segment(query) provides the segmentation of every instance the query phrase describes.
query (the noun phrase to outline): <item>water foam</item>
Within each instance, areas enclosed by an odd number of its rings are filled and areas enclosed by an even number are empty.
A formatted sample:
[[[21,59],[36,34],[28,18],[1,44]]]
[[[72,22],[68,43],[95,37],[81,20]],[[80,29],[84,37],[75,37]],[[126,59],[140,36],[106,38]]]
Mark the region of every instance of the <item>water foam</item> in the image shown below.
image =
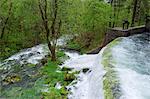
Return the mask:
[[[77,80],[75,80],[68,86],[66,87],[70,90],[71,94],[68,95],[68,98],[71,99],[104,99],[103,90],[103,81],[102,79],[105,72],[102,67],[101,60],[102,55],[103,51],[103,49],[99,54],[91,55],[80,55],[77,57],[71,57],[71,59],[65,62],[66,63],[62,66],[68,66],[66,67],[72,68],[81,72],[77,75]],[[81,71],[79,71],[85,68],[89,68],[90,70],[88,72],[84,73]],[[71,56],[73,56],[72,54]]]

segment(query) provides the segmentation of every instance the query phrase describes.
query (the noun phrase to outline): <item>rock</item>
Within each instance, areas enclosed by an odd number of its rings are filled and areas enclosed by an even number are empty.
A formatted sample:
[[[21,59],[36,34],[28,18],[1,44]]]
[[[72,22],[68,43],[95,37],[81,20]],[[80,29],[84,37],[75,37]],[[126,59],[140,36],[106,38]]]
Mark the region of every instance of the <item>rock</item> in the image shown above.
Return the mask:
[[[45,65],[47,63],[47,59],[45,58],[41,60],[42,65]]]
[[[84,68],[84,69],[82,70],[84,74],[85,73],[90,70],[88,69],[90,68]]]
[[[63,66],[62,71],[71,71],[72,69],[73,68],[68,68],[64,67]]]

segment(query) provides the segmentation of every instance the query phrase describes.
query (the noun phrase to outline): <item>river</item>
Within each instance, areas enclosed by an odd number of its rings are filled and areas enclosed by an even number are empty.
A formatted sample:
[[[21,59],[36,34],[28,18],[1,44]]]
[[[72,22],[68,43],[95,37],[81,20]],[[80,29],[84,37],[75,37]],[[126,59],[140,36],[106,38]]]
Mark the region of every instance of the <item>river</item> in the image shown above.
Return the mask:
[[[122,93],[119,99],[150,99],[150,34],[148,33],[144,33],[146,34],[142,34],[129,37],[122,37],[120,42],[114,46],[112,48],[108,45],[101,50],[98,54],[89,55],[85,54],[83,55],[79,55],[78,52],[72,51],[65,51],[65,54],[71,58],[67,60],[59,67],[64,67],[73,68],[73,71],[81,71],[76,75],[77,79],[76,79],[66,87],[71,93],[67,95],[69,99],[104,99],[106,94],[104,94],[103,81],[105,75],[108,71],[103,67],[106,67],[102,63],[103,56],[105,56],[103,52],[104,52],[106,48],[110,47],[110,52],[112,55],[112,60],[116,62],[109,63],[114,65],[113,71],[114,70],[116,72],[117,76],[116,76],[119,80],[119,84],[121,93]],[[0,68],[1,80],[7,76],[12,71],[12,67],[18,64],[22,66],[23,66],[28,63],[34,64],[38,64],[42,59],[48,55],[48,50],[46,45],[42,44],[41,44],[34,47],[23,50],[22,50],[18,53],[12,56],[0,63]],[[59,45],[65,44],[65,42],[64,38],[59,40]],[[30,71],[29,71],[28,73],[34,73]],[[9,72],[5,72],[6,69]],[[24,72],[23,75],[25,75]]]

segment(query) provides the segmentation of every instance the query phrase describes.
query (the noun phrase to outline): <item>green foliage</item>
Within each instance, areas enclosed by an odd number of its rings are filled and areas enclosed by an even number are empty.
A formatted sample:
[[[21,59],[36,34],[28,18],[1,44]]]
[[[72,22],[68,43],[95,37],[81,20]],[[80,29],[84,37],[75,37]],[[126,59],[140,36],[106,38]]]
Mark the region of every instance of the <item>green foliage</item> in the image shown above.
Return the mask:
[[[72,41],[68,43],[67,46],[69,48],[76,49],[74,50],[79,50],[80,48],[80,46],[78,42]]]
[[[56,53],[57,57],[64,57],[65,55],[66,54],[62,51],[59,51]]]
[[[77,28],[75,32],[72,33],[78,33],[78,37],[75,38],[75,40],[69,42],[68,46],[71,48],[75,49],[79,49],[84,52],[87,51],[88,51],[98,46],[102,41],[105,33],[108,26],[109,21],[111,13],[111,6],[103,1],[97,0],[88,0],[84,1],[76,0],[78,1],[73,1],[73,4],[71,5],[73,9],[69,9],[72,10],[72,17],[70,17],[70,21],[71,19],[73,23],[74,21],[74,28]]]
[[[89,0],[86,2],[86,6],[87,10],[86,8],[85,13],[83,16],[83,20],[84,24],[83,24],[86,30],[85,32],[92,32],[96,31],[94,32],[100,32],[98,33],[104,32],[105,28],[108,27],[109,18],[111,13],[111,9],[110,5],[107,4],[102,1],[96,0]]]
[[[2,39],[0,39],[1,49],[1,53],[0,55],[1,59],[4,59],[14,53],[18,52],[18,50],[25,48],[30,47],[40,42],[43,42],[40,40],[44,38],[38,36],[41,31],[41,29],[39,28],[41,24],[39,24],[40,22],[39,20],[40,18],[38,14],[38,7],[36,2],[38,1],[34,0],[10,0],[12,1],[6,0],[1,0],[0,2],[1,2],[0,4],[2,4],[0,7],[0,34],[1,36],[2,29],[4,25],[5,21],[9,15],[10,2],[12,2],[12,10],[10,14],[10,17],[7,24],[6,25],[5,33],[4,34],[4,38]],[[5,49],[10,49],[12,50],[7,50]]]
[[[61,32],[59,36],[63,35],[67,33],[72,34],[78,34],[78,37],[68,43],[68,47],[79,50],[83,52],[90,50],[99,45],[102,41],[104,37],[107,27],[108,29],[109,22],[113,23],[117,26],[122,27],[122,19],[128,19],[131,24],[131,19],[133,11],[133,0],[114,0],[117,5],[113,4],[112,5],[104,2],[103,0],[58,0],[58,15],[57,17],[61,18],[62,23]],[[4,38],[0,40],[0,61],[8,57],[17,52],[21,49],[30,47],[40,43],[45,43],[45,33],[38,6],[38,0],[0,0],[0,36],[2,31],[5,25],[5,30]],[[14,87],[2,92],[6,99],[42,99],[40,98],[49,99],[67,99],[68,92],[64,87],[69,84],[75,78],[74,73],[70,74],[68,72],[69,70],[65,68],[60,72],[55,72],[61,69],[57,66],[62,62],[59,59],[65,57],[65,55],[62,51],[58,51],[56,54],[58,58],[58,61],[54,62],[49,61],[44,66],[39,69],[39,74],[41,74],[41,78],[39,78],[31,88]],[[109,46],[104,53],[103,60],[103,65],[107,72],[105,76],[104,83],[104,93],[106,99],[113,99],[122,93],[116,94],[113,90],[114,87],[119,86],[119,83],[117,79],[115,71],[113,70],[113,66],[110,62],[111,58],[110,48],[118,43],[118,41],[113,41]],[[136,25],[144,24],[145,20],[145,15],[149,15],[150,11],[149,0],[142,0],[140,5],[139,12],[138,21],[137,19]],[[48,20],[50,24],[52,21],[52,16],[51,15],[52,11],[51,7],[51,0],[48,0]],[[62,89],[56,89],[55,86],[58,81],[62,85]],[[13,66],[17,73],[21,70],[19,66]],[[16,76],[13,80],[17,82],[21,80],[20,76]],[[9,12],[11,1],[12,3],[12,10],[13,11]],[[27,67],[36,67],[32,64],[28,64]],[[9,77],[6,81],[12,82],[12,79]],[[5,24],[8,17],[9,16],[8,23],[7,21],[6,27]],[[57,24],[55,28],[58,28]]]

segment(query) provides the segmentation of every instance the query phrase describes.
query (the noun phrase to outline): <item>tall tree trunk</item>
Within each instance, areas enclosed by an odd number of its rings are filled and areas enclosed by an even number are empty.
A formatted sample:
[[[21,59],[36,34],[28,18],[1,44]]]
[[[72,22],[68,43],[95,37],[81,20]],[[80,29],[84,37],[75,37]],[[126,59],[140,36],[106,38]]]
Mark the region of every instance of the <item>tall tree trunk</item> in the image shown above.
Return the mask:
[[[133,27],[134,26],[136,13],[137,8],[137,4],[138,0],[134,0],[134,2],[133,13],[132,18],[131,27]]]
[[[51,49],[51,59],[52,61],[56,61],[56,47],[54,45]]]
[[[116,17],[117,5],[116,6],[117,2],[116,0],[112,0],[111,3],[112,8],[113,6],[113,17],[112,28],[114,28],[116,23]]]
[[[10,0],[10,7],[9,5],[8,15],[4,23],[1,33],[0,39],[2,39],[4,36],[5,31],[7,24],[12,12],[12,2]]]
[[[53,0],[52,2],[52,6],[53,12],[51,12],[52,19],[52,23],[50,29],[49,27],[49,23],[51,22],[48,22],[47,7],[47,0],[44,0],[44,6],[42,6],[41,0],[39,0],[39,6],[41,17],[43,21],[44,27],[46,32],[46,36],[48,47],[51,53],[51,59],[52,61],[56,61],[56,45],[58,37],[59,33],[60,35],[61,20],[60,21],[58,24],[56,22],[57,22],[57,18],[58,12],[57,14],[58,10],[58,0]],[[56,24],[57,26],[58,25],[58,29],[56,29]]]
[[[114,18],[112,28],[116,27],[115,26],[116,17],[116,13],[114,11],[113,18]]]

